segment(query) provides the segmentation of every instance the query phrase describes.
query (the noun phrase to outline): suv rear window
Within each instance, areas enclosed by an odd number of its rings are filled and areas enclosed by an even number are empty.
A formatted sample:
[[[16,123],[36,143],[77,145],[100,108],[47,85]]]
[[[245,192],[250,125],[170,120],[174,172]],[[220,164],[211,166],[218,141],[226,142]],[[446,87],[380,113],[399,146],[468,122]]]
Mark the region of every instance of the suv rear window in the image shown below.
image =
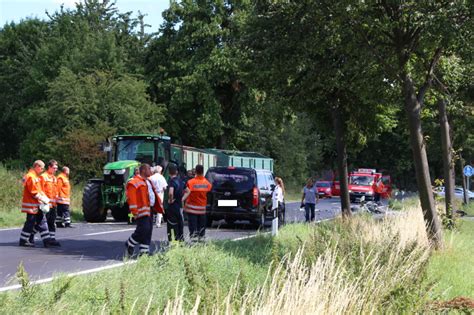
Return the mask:
[[[255,181],[255,174],[251,171],[239,169],[211,169],[207,172],[206,177],[215,189],[221,189],[244,190],[249,190],[253,188]]]

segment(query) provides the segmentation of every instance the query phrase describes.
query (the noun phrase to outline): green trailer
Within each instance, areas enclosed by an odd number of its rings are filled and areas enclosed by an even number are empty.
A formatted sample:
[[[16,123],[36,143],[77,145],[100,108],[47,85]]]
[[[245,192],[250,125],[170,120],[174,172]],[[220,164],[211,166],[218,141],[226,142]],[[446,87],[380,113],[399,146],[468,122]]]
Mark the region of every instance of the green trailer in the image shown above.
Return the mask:
[[[174,156],[179,157],[179,163],[181,171],[188,171],[194,169],[197,164],[203,165],[205,174],[207,172],[208,168],[217,166],[218,157],[215,153],[208,151],[210,150],[196,148],[182,145],[173,144],[171,145],[172,151]]]
[[[207,151],[211,152],[217,155],[217,166],[224,166],[245,167],[273,171],[274,166],[274,162],[272,158],[263,155],[259,153],[255,152],[234,151],[230,150],[208,149]]]

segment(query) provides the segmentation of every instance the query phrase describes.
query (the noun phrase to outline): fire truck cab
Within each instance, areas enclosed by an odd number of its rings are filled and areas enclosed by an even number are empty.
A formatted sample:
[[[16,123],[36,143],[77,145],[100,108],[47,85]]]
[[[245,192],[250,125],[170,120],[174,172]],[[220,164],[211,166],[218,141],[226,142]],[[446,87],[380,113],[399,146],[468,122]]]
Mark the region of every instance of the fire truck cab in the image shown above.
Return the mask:
[[[359,202],[362,196],[364,196],[366,200],[375,200],[377,192],[377,187],[384,187],[384,185],[381,185],[383,174],[378,172],[374,169],[368,169],[362,168],[349,174],[349,193],[351,202]],[[381,196],[384,194],[379,192]]]

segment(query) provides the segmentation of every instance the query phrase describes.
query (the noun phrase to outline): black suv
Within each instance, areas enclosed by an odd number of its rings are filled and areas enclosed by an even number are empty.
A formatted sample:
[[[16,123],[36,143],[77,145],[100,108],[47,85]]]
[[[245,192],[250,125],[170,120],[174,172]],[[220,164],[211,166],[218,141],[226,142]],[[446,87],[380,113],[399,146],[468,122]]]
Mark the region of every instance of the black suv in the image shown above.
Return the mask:
[[[231,224],[238,220],[248,220],[259,226],[263,226],[266,220],[273,218],[272,207],[272,190],[275,184],[272,172],[265,170],[258,170],[250,168],[238,167],[212,167],[206,172],[206,177],[212,185],[212,191],[208,194],[207,215],[208,225],[212,224],[213,220],[225,219],[227,223]],[[279,216],[284,220],[284,212]]]

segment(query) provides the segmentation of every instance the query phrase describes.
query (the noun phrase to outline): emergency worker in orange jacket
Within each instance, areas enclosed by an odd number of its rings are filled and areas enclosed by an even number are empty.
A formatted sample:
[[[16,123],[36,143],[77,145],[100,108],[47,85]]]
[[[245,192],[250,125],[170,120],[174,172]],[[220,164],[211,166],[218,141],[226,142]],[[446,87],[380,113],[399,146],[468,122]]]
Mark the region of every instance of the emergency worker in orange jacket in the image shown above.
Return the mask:
[[[40,208],[40,207],[46,211],[48,210],[49,198],[42,192],[40,176],[45,166],[44,161],[38,160],[33,163],[32,169],[24,176],[22,180],[24,188],[23,192],[21,212],[26,213],[26,220],[20,235],[19,245],[25,247],[35,247],[34,243],[30,241],[30,237],[35,231],[39,232],[45,247],[56,246],[53,241],[51,242],[46,220],[44,213]]]
[[[375,186],[375,192],[374,201],[376,202],[380,202],[382,194],[383,194],[385,188],[382,180],[380,178],[379,180]]]
[[[58,175],[57,180],[57,208],[56,227],[71,227],[70,208],[71,187],[69,178],[70,172],[69,168],[66,166],[64,166],[60,175]]]
[[[150,165],[143,163],[139,168],[139,174],[129,180],[126,186],[127,203],[136,223],[136,228],[133,234],[129,238],[125,244],[128,256],[133,256],[136,245],[139,245],[139,255],[149,254],[152,235],[153,225],[150,205],[149,188],[146,180],[151,174],[151,170]]]
[[[190,234],[190,238],[194,239],[198,238],[202,240],[205,236],[206,222],[207,193],[211,190],[212,186],[210,182],[204,177],[204,170],[203,165],[196,165],[195,171],[197,176],[187,181],[185,190],[182,198],[182,202],[184,206],[184,211],[186,212],[188,219],[188,226]]]
[[[47,165],[47,171],[40,175],[40,181],[42,189],[45,194],[49,199],[49,211],[46,215],[47,224],[51,240],[52,243],[56,243],[56,246],[60,246],[59,242],[56,241],[56,228],[55,224],[56,216],[56,211],[57,187],[57,179],[55,175],[58,168],[58,163],[54,160],[50,160]]]

